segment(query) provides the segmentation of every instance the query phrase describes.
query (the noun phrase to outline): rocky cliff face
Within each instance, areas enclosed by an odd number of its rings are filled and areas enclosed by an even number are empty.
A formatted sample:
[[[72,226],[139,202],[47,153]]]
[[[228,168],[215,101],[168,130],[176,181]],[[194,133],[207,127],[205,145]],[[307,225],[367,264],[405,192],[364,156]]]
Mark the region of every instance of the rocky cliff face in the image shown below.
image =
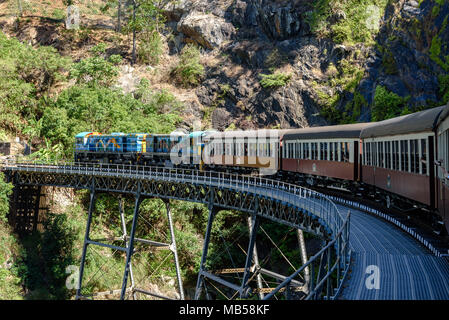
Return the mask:
[[[371,121],[374,109],[379,108],[376,93],[379,88],[400,98],[399,110],[390,110],[390,115],[400,113],[403,108],[413,111],[446,103],[449,99],[449,1],[445,0],[288,0],[179,0],[165,8],[166,22],[167,57],[158,65],[151,83],[156,88],[169,88],[185,103],[185,121],[187,127],[201,119],[203,128],[210,127],[221,130],[228,128],[293,128],[342,122]],[[77,61],[82,54],[72,48],[88,48],[96,43],[93,36],[81,32],[77,41],[69,41],[71,34],[51,21],[42,20],[32,27],[23,22],[20,28],[14,27],[14,17],[10,22],[0,19],[0,27],[22,40],[37,45],[50,45]],[[172,64],[187,43],[193,43],[201,47],[206,73],[200,85],[191,89],[178,88],[167,78]],[[131,72],[123,72],[118,84],[127,92],[134,89],[149,66],[136,65]],[[261,83],[263,75],[284,74],[289,80],[271,86]],[[130,57],[130,46],[123,42],[116,50],[124,57]],[[107,38],[108,32],[98,30],[95,34],[96,39]],[[109,16],[109,29],[113,28],[114,20]],[[371,30],[367,23],[380,26]],[[383,101],[384,108],[390,102]]]
[[[381,86],[406,100],[410,111],[445,103],[441,81],[449,70],[449,32],[446,28],[449,11],[449,2],[444,0],[404,1],[393,1],[381,9],[383,16],[379,16],[380,30],[370,41],[338,41],[333,25],[352,17],[339,7],[332,8],[325,21],[330,32],[318,32],[311,26],[309,17],[317,10],[312,1],[239,0],[217,1],[182,0],[167,11],[168,23],[175,35],[175,40],[170,45],[173,52],[178,52],[186,42],[195,42],[220,57],[220,62],[207,68],[207,75],[196,91],[200,103],[204,106],[213,128],[222,130],[230,126],[239,128],[278,127],[284,128],[323,125],[330,122],[370,121],[376,88]],[[265,88],[260,85],[261,74],[267,74],[276,71],[291,75],[290,80],[285,86]],[[332,1],[327,1],[327,5],[332,5]]]
[[[398,2],[396,6],[390,7],[385,16],[385,22],[377,38],[377,44],[373,53],[367,60],[364,65],[366,72],[366,77],[361,81],[359,89],[368,101],[373,101],[374,87],[381,85],[403,97],[409,97],[408,103],[412,109],[438,105],[447,102],[444,98],[444,88],[440,80],[447,76],[449,69],[449,30],[447,26],[449,11],[449,1],[422,1],[420,5],[416,0]]]

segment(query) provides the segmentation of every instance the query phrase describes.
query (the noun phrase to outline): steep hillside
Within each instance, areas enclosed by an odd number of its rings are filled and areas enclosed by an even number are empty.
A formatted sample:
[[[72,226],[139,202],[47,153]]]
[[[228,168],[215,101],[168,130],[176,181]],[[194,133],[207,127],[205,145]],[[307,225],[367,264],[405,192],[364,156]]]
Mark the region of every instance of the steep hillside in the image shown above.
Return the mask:
[[[194,0],[168,1],[162,10],[165,22],[158,30],[161,36],[160,44],[138,36],[137,63],[130,67],[132,60],[132,35],[126,27],[131,7],[122,6],[122,33],[117,33],[117,1],[73,1],[81,10],[81,30],[65,30],[65,4],[58,0],[48,4],[30,0],[24,1],[23,16],[17,21],[17,1],[7,1],[0,4],[1,11],[6,13],[0,21],[3,31],[33,45],[49,45],[76,61],[87,56],[89,48],[103,41],[107,46],[107,55],[118,54],[123,57],[117,84],[126,91],[133,92],[142,78],[149,79],[152,88],[170,90],[186,107],[184,126],[192,126],[197,121],[201,121],[203,127],[225,128],[299,127],[329,123],[378,120],[387,117],[440,104],[449,100],[447,19],[449,12],[449,2],[442,0],[405,1],[401,0],[352,0],[340,1],[330,0],[308,1],[243,0],[213,1]],[[193,43],[201,49],[200,61],[206,72],[198,74],[199,82],[192,85],[177,81],[173,73],[181,58],[181,52],[187,43]],[[157,50],[161,51],[156,60],[151,58]],[[158,46],[156,51],[147,46]]]

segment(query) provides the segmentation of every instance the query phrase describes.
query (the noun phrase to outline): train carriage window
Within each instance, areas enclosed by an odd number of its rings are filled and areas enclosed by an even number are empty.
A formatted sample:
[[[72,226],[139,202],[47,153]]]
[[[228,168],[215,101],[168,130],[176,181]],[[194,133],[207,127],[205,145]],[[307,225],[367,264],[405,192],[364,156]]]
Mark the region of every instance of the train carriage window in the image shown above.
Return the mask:
[[[338,156],[338,142],[334,142],[333,144],[334,148],[333,146],[334,152],[334,161],[339,161]]]
[[[448,172],[449,168],[449,150],[448,146],[449,142],[449,130],[447,130],[443,132],[444,138],[444,142],[442,150],[443,154],[443,157],[441,158],[445,159],[444,167]]]
[[[378,164],[379,162],[379,167],[383,168],[385,167],[384,160],[384,142],[379,142],[378,145],[378,149],[379,159]]]
[[[409,171],[408,152],[408,140],[402,140],[400,141],[401,145],[401,167],[402,171],[406,171],[407,172]]]
[[[341,142],[340,146],[341,148],[340,152],[341,156],[341,161],[344,162],[349,162],[349,143],[347,142]]]
[[[318,143],[311,143],[311,159],[313,160],[317,160],[318,158]]]
[[[324,144],[324,156],[323,160],[328,160],[328,144],[326,141]]]
[[[367,143],[366,144],[366,164],[367,166],[371,166],[371,143],[369,142]]]
[[[392,141],[392,145],[393,161],[393,170],[399,170],[399,142],[397,141]]]
[[[366,166],[366,144],[367,143],[363,142],[362,147],[362,164]]]
[[[385,164],[387,169],[391,169],[391,142],[389,141],[388,140],[385,144]]]
[[[419,173],[419,161],[418,144],[418,140],[416,139],[412,139],[414,140],[410,140],[410,155],[411,155],[410,159],[411,163],[410,164],[410,168],[412,173]]]
[[[298,159],[300,158],[300,143],[298,142],[295,143],[296,147],[295,154],[295,158]]]
[[[345,152],[344,156],[345,154],[344,162],[350,162],[350,144],[349,142],[345,142]]]
[[[333,144],[332,141],[329,145],[329,160],[332,161],[334,160],[333,155],[334,157],[333,150]]]
[[[421,157],[420,159],[422,167],[422,174],[425,175],[427,174],[427,143],[426,139],[421,139]]]
[[[373,142],[372,145],[372,158],[373,166],[377,167],[378,166],[378,162],[376,161],[378,160],[377,153],[378,155],[377,150],[377,144],[378,144],[377,142]]]

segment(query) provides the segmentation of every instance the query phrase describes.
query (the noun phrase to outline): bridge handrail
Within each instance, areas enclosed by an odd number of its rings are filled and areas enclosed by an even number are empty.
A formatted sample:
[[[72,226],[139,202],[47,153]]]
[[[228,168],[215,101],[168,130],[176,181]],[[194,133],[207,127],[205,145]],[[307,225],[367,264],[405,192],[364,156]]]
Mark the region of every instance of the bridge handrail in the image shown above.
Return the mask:
[[[180,168],[174,168],[121,164],[70,162],[59,162],[50,164],[42,161],[5,161],[0,164],[2,170],[12,169],[24,171],[43,172],[55,172],[95,175],[111,175],[118,173],[131,178],[158,178],[168,181],[178,181],[215,186],[239,190],[245,192],[258,192],[262,195],[286,202],[304,209],[322,219],[321,223],[327,224],[332,233],[331,241],[305,264],[284,281],[270,294],[266,298],[271,297],[283,287],[289,284],[293,278],[303,271],[320,256],[323,260],[323,255],[326,251],[330,252],[330,248],[336,245],[337,255],[337,260],[333,266],[328,268],[328,272],[314,288],[312,283],[309,297],[317,292],[335,269],[341,265],[346,272],[349,265],[350,248],[348,248],[349,238],[349,213],[345,218],[340,212],[334,202],[325,195],[316,191],[289,183],[257,176],[240,175],[231,173]]]

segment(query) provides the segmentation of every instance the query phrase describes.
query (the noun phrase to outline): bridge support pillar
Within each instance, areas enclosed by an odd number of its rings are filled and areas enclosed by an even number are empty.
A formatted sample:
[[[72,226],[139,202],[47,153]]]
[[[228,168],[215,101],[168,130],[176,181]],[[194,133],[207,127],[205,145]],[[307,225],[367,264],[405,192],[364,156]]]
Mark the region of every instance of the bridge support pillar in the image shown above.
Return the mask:
[[[86,255],[89,242],[89,237],[91,224],[92,220],[92,216],[95,204],[95,199],[96,197],[94,188],[92,188],[90,194],[90,201],[89,206],[88,217],[87,221],[84,241],[82,255],[80,268],[79,275],[76,297],[77,300],[81,298],[82,297],[81,293],[83,274],[84,276],[84,271]]]
[[[308,260],[304,237],[304,233],[301,229],[297,229],[297,234],[298,242],[300,250],[301,258],[303,264],[306,264]],[[304,291],[307,295],[308,293],[308,286],[310,282],[310,269],[311,268],[307,267],[304,270]]]
[[[139,185],[138,191],[135,198],[135,204],[133,217],[131,231],[128,244],[126,247],[126,257],[125,268],[122,286],[120,299],[124,301],[126,291],[128,276],[130,272],[131,268],[131,258],[134,252],[134,246],[135,234],[137,223],[141,201],[140,184]]]
[[[176,272],[180,297],[181,300],[185,300],[183,286],[182,282],[180,269],[178,256],[174,231],[173,223],[171,213],[170,204],[169,200],[166,200],[165,202],[168,221],[170,233],[171,242],[170,245],[170,250],[172,251],[174,259]]]
[[[217,208],[210,204],[209,209],[209,214],[205,237],[200,265],[200,266],[194,299],[199,301],[202,292],[202,288],[204,284],[205,267],[210,240],[210,237],[213,221],[217,212],[218,212]],[[206,291],[207,294],[207,288]]]
[[[250,232],[249,237],[249,242],[244,270],[244,273],[240,290],[240,298],[247,298],[248,294],[248,284],[251,272],[251,267],[253,263],[253,256],[257,257],[256,248],[256,238],[259,221],[258,220],[256,214],[252,214],[248,219],[248,223]],[[259,278],[258,279],[258,286],[261,285],[261,278],[259,284]],[[253,266],[256,267],[256,260]],[[260,277],[259,272],[258,275]],[[257,263],[258,266],[258,260]]]
[[[140,194],[140,185],[135,195],[135,201],[131,229],[128,235],[125,217],[124,206],[124,199],[119,196],[118,203],[122,235],[121,237],[117,237],[100,240],[93,240],[90,238],[92,219],[94,211],[96,198],[96,192],[94,188],[91,189],[89,208],[83,249],[79,274],[78,285],[76,295],[76,299],[86,298],[81,292],[85,271],[87,250],[89,245],[94,245],[109,248],[113,250],[121,251],[125,253],[125,265],[121,288],[116,290],[112,290],[98,293],[93,293],[92,296],[115,295],[120,294],[120,299],[124,300],[129,292],[135,301],[138,293],[163,299],[171,299],[171,298],[158,294],[149,291],[138,287],[132,265],[132,259],[134,252],[134,244],[137,242],[163,249],[167,249],[172,252],[174,257],[177,276],[180,299],[184,299],[184,292],[181,277],[173,224],[169,201],[165,199],[169,229],[171,238],[169,243],[164,243],[145,239],[137,238],[136,233],[138,222],[140,206],[144,198]],[[124,246],[118,246],[111,244],[100,242],[105,240],[122,242]],[[130,282],[130,287],[128,284],[128,279]]]
[[[12,200],[10,203],[10,209],[8,218],[9,222],[17,233],[24,234],[32,232],[37,229],[39,214],[41,194],[41,186],[22,185],[16,184],[13,189]]]

